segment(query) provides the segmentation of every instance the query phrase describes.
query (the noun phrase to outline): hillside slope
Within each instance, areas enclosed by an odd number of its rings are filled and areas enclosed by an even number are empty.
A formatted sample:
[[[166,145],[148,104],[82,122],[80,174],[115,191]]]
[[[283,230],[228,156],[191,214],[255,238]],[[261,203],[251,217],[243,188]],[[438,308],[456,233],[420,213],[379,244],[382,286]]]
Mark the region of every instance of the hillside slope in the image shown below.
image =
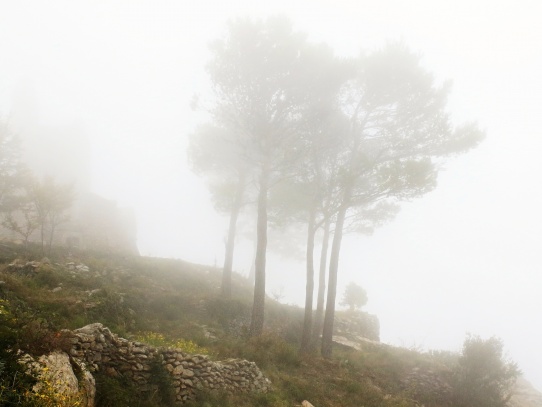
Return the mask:
[[[59,252],[44,260],[38,253],[22,253],[19,247],[3,246],[0,256],[0,296],[4,315],[9,315],[16,332],[12,342],[36,354],[45,352],[55,346],[54,337],[61,329],[76,329],[89,324],[99,322],[120,336],[158,346],[177,346],[189,353],[204,353],[214,360],[238,358],[254,361],[273,384],[269,393],[243,395],[201,392],[192,405],[221,406],[295,406],[307,398],[315,407],[364,406],[412,406],[441,407],[454,405],[451,382],[452,368],[457,356],[444,352],[421,353],[362,340],[352,343],[336,344],[333,359],[325,360],[315,355],[301,356],[297,352],[303,316],[302,309],[267,300],[265,335],[259,338],[247,338],[252,294],[250,284],[240,276],[234,276],[233,300],[224,300],[218,296],[221,277],[219,270],[178,260],[119,256],[85,252],[75,253]],[[127,386],[106,377],[98,380],[98,406],[116,405],[111,401],[112,394]],[[541,406],[542,395],[520,380],[520,394],[513,399],[513,407],[530,407]],[[159,406],[160,401],[140,401],[140,406]]]

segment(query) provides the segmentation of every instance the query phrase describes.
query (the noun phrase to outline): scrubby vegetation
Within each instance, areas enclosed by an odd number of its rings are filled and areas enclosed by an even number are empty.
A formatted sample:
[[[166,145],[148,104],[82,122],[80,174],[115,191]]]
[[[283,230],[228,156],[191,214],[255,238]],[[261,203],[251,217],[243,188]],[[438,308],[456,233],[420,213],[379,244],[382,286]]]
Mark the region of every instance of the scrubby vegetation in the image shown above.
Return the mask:
[[[410,407],[479,406],[480,388],[475,389],[465,398],[465,392],[480,366],[498,366],[506,377],[492,382],[493,388],[502,399],[506,396],[505,390],[517,375],[517,367],[502,360],[502,344],[493,338],[488,342],[471,337],[462,356],[441,352],[424,353],[367,342],[360,345],[362,350],[336,345],[333,359],[324,359],[314,354],[298,353],[304,312],[297,307],[285,306],[268,299],[265,333],[258,337],[249,337],[251,290],[247,281],[237,275],[232,286],[232,299],[227,300],[220,297],[221,270],[174,260],[128,257],[95,253],[54,251],[49,259],[42,259],[40,248],[24,250],[19,246],[4,246],[0,267],[0,405],[45,406],[67,404],[51,404],[52,395],[31,392],[33,382],[16,362],[16,349],[37,356],[53,349],[66,349],[66,341],[60,331],[64,328],[74,329],[93,322],[101,322],[119,335],[156,346],[178,347],[190,352],[207,354],[217,360],[238,357],[256,362],[273,384],[273,390],[267,394],[239,395],[200,392],[198,399],[190,402],[188,406],[295,406],[307,399],[316,406],[368,406]],[[157,366],[153,376],[159,391],[142,398],[135,387],[122,377],[110,377],[101,372],[95,375],[97,386],[96,406],[171,406],[171,386],[166,373]]]

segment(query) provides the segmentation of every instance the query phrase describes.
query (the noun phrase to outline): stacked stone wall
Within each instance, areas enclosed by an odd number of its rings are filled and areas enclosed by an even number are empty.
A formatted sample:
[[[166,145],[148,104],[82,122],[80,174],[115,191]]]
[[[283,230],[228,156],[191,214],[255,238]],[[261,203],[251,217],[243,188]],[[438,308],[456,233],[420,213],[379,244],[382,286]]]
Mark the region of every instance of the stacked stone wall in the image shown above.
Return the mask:
[[[194,355],[188,354],[179,349],[154,347],[138,342],[128,340],[117,336],[101,324],[95,323],[70,332],[72,344],[71,356],[85,362],[91,371],[100,371],[111,376],[121,375],[134,381],[143,392],[152,390],[151,374],[153,363],[159,363],[171,376],[171,381],[174,387],[177,402],[182,402],[193,398],[196,391],[205,389],[232,392],[267,392],[270,387],[270,382],[262,373],[254,362],[250,362],[245,360],[233,359],[217,362],[210,360],[206,355]]]

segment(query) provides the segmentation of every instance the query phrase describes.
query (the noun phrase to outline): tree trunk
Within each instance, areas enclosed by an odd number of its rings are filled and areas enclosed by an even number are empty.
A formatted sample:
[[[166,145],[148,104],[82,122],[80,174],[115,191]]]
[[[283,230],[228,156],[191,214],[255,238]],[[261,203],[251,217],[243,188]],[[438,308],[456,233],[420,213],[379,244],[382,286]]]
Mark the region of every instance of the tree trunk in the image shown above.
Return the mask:
[[[228,235],[226,246],[224,264],[222,276],[221,293],[223,298],[230,299],[231,297],[231,285],[233,260],[237,220],[243,203],[244,187],[244,179],[241,175],[238,185],[230,216]]]
[[[306,296],[304,318],[304,322],[300,350],[302,353],[306,353],[310,351],[313,308],[314,276],[314,251],[315,229],[315,222],[316,212],[315,208],[312,208],[309,215],[307,235],[306,264]]]
[[[50,229],[48,239],[47,245],[48,247],[48,255],[51,256],[52,246],[54,240],[54,236],[56,231],[56,227],[62,223],[62,219],[61,215],[56,213],[52,212],[49,216]]]
[[[42,255],[46,256],[45,255],[45,221],[43,218],[41,221],[41,229],[40,233],[41,239],[41,249]]]
[[[321,353],[323,357],[330,358],[332,353],[332,340],[334,319],[336,295],[339,258],[343,231],[344,222],[348,206],[344,202],[338,213],[330,257],[328,291],[326,306],[325,317],[323,327]]]
[[[48,246],[48,256],[51,256],[52,246],[55,230],[56,225],[54,216],[52,216],[50,222],[51,223],[50,228],[50,232],[49,234],[47,246]]]
[[[331,223],[329,219],[325,219],[324,230],[322,241],[319,270],[319,277],[317,301],[317,306],[312,336],[312,340],[314,347],[318,342],[321,334],[324,314],[324,305],[326,285],[327,256],[328,252],[330,228]]]
[[[250,332],[250,336],[260,336],[263,330],[265,302],[265,276],[266,258],[267,236],[267,205],[268,195],[269,173],[267,166],[263,166],[260,181],[260,188],[258,196],[257,233],[257,245],[255,263],[255,273],[254,296]]]

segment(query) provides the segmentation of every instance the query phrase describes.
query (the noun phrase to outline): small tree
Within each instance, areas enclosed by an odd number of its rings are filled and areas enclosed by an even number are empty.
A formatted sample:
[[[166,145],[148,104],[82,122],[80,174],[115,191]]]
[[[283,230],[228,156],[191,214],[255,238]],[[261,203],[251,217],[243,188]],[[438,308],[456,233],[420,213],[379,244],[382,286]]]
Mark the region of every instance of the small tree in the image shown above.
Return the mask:
[[[21,147],[18,139],[10,130],[5,122],[0,121],[0,213],[2,213],[1,224],[6,228],[12,231],[23,238],[26,248],[30,236],[39,226],[35,206],[32,201],[30,195],[31,176],[29,172],[22,162],[21,157]]]
[[[19,141],[10,130],[5,122],[0,120],[0,212],[9,212],[12,208],[12,196],[22,184],[27,174],[21,160],[21,151]]]
[[[350,311],[353,311],[359,309],[368,303],[368,297],[366,291],[360,286],[353,282],[350,282],[347,286],[344,292],[342,302],[341,300],[341,305],[349,307]]]
[[[2,221],[2,226],[12,231],[21,237],[24,241],[25,249],[28,248],[29,239],[33,232],[39,228],[40,224],[39,216],[36,207],[29,190],[28,185],[22,189],[22,193],[11,197],[10,202],[5,208],[4,217]]]
[[[503,342],[498,338],[494,337],[484,340],[477,336],[468,336],[464,343],[463,349],[456,372],[455,381],[455,405],[459,407],[506,407],[512,394],[511,390],[517,378],[520,374],[517,364],[506,360],[503,354]]]
[[[72,206],[75,196],[73,186],[68,184],[64,185],[60,184],[56,184],[52,178],[46,178],[40,183],[34,183],[31,192],[31,197],[32,201],[35,206],[40,229],[42,251],[45,255],[45,247],[46,245],[50,254],[55,232],[59,225],[66,222],[69,218],[68,211]]]

